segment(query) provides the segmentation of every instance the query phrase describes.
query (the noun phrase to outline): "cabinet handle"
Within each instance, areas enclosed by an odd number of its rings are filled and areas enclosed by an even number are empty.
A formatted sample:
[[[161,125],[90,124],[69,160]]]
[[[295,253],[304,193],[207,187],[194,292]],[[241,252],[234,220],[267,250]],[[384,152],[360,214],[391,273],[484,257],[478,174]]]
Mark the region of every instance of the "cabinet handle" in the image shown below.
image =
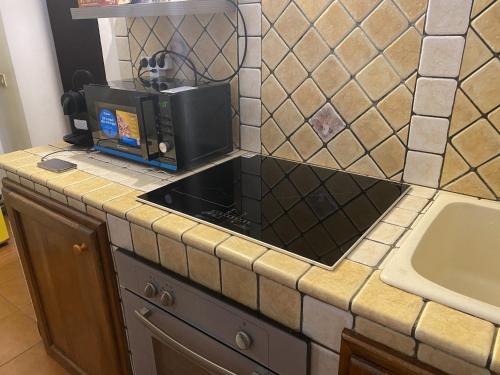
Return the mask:
[[[84,243],[80,244],[82,245],[76,245],[78,244],[73,245],[73,251],[75,255],[80,255],[83,253],[88,251],[88,248],[86,244]]]

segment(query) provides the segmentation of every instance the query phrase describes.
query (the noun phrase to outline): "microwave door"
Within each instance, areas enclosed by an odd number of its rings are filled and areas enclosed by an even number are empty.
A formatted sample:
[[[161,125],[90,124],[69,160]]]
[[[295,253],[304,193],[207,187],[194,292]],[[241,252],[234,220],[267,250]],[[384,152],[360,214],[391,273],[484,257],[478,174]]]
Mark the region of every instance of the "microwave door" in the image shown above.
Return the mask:
[[[157,121],[155,99],[153,96],[142,96],[137,98],[137,113],[139,121],[142,157],[146,160],[152,160],[158,158],[159,154],[158,150],[157,131]]]

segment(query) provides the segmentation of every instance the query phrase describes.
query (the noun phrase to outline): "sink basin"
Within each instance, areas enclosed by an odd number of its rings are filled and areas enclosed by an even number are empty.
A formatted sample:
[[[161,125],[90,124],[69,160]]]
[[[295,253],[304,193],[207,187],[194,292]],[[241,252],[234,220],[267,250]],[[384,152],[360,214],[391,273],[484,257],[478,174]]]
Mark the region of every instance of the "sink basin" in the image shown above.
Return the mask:
[[[487,320],[500,324],[500,202],[482,200],[449,193],[441,193],[403,243],[392,255],[381,274],[382,280],[388,284]]]

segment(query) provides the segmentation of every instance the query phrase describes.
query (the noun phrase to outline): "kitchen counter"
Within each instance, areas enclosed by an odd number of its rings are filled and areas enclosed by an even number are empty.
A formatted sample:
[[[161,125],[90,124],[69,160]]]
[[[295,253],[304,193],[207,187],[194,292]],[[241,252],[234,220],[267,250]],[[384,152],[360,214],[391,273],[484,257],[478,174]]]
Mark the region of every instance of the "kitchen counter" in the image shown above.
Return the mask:
[[[347,327],[392,348],[452,374],[488,374],[500,371],[500,334],[498,326],[385,284],[380,279],[380,273],[391,254],[396,251],[433,202],[437,192],[433,189],[414,186],[336,269],[329,271],[267,248],[261,245],[184,217],[137,202],[135,198],[142,193],[176,180],[196,171],[176,175],[98,153],[62,151],[53,156],[77,163],[79,169],[58,174],[38,168],[35,164],[46,154],[67,149],[69,144],[62,143],[0,155],[1,175],[79,211],[106,221],[112,246],[129,250],[197,283],[224,295],[312,339],[312,368],[333,369],[338,359],[341,331]],[[238,151],[199,170],[244,153]]]

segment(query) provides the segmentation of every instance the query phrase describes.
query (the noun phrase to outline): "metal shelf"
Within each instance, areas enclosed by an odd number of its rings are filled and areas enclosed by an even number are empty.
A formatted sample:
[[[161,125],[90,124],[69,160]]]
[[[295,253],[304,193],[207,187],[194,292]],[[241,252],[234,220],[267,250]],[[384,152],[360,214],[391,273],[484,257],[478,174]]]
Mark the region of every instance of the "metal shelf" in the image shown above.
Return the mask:
[[[71,12],[73,20],[84,19],[111,18],[128,17],[166,16],[174,16],[196,14],[208,14],[230,12],[235,10],[235,7],[230,4],[227,0],[171,0],[163,2],[139,4],[134,4],[110,6],[98,7],[76,8],[71,8]]]

